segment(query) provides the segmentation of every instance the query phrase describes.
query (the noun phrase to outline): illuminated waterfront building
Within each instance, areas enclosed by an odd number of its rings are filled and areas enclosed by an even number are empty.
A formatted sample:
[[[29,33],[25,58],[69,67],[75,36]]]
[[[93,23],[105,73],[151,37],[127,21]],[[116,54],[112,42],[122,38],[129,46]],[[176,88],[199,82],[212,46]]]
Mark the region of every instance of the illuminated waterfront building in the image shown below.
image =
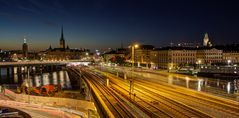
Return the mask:
[[[22,52],[23,58],[23,59],[27,59],[28,57],[28,47],[25,36],[24,38],[24,42],[22,46],[22,50],[23,54]]]

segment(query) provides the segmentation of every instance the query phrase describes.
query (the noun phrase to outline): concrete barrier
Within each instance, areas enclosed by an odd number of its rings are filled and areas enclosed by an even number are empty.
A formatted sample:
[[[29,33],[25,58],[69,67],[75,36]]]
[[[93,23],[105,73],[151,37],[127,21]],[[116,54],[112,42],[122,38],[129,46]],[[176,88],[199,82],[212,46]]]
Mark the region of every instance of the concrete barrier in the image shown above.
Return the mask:
[[[37,96],[22,94],[17,94],[8,89],[5,89],[5,95],[14,100],[18,102],[23,102],[33,104],[38,104],[44,106],[57,107],[62,108],[73,109],[70,111],[74,110],[74,112],[79,111],[87,113],[89,109],[95,111],[96,109],[96,108],[93,102],[86,101],[82,100],[79,100],[67,98],[63,98],[49,97]]]
[[[15,97],[15,101],[24,102],[28,102],[36,104],[41,104],[49,106],[53,106],[57,107],[57,106],[61,107],[63,106],[69,108],[76,108],[76,109],[78,108],[84,110],[89,110],[87,109],[95,110],[95,107],[93,102],[86,101],[80,100],[71,99],[67,98],[62,98],[50,97],[36,96],[20,94],[16,94]]]

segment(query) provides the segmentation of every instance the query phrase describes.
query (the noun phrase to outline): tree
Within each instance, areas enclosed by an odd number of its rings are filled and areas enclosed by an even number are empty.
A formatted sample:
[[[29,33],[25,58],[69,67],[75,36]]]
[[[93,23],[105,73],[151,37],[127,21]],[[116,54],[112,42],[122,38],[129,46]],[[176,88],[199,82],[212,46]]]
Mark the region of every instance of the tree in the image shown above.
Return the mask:
[[[121,65],[125,63],[125,58],[120,56],[116,56],[114,57],[113,57],[109,60],[113,63],[115,63]]]

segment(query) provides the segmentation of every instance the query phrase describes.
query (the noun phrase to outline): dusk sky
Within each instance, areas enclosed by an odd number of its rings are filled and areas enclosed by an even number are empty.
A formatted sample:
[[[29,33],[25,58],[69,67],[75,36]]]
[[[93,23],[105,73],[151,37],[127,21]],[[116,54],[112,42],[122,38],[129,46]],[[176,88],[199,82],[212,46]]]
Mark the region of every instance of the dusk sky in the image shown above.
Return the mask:
[[[142,44],[151,44],[157,47],[168,45],[171,42],[184,42],[201,43],[205,32],[208,32],[209,36],[213,44],[220,44],[239,43],[239,4],[234,0],[224,0],[224,2],[217,0],[147,0],[63,0],[0,0],[0,49],[21,49],[24,36],[27,38],[30,50],[44,50],[50,46],[54,47],[58,47],[61,30],[63,24],[66,43],[71,48],[88,48],[92,50],[94,49],[115,48],[119,47],[122,41],[125,47],[131,43],[136,41]]]

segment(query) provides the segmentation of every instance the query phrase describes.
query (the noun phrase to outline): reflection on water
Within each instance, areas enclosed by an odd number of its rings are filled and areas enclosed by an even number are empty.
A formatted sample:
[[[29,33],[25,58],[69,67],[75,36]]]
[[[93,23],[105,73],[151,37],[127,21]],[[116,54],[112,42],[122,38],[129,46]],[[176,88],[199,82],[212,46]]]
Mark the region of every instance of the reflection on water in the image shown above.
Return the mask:
[[[38,87],[51,84],[56,85],[60,85],[64,90],[64,88],[66,89],[70,89],[71,87],[71,85],[70,80],[66,71],[57,71],[59,72],[45,73],[41,74],[43,75],[39,75],[31,76],[30,79],[30,86],[33,86]],[[23,83],[27,83],[27,78],[25,78]]]
[[[238,91],[239,85],[239,79],[233,79],[235,80],[227,79],[218,79],[210,78],[196,77],[198,78],[197,80],[193,80],[186,76],[186,77],[180,79],[179,77],[174,77],[171,75],[170,75],[166,78],[168,79],[168,83],[171,84],[182,86],[184,87],[193,89],[199,91],[216,92],[220,93],[219,92],[221,91],[226,93],[229,94],[239,93],[239,89]]]
[[[201,79],[199,79],[197,85],[197,91],[201,91],[201,87],[203,83],[202,84],[203,80]]]
[[[42,73],[44,74],[36,75],[30,75],[29,80],[30,78],[30,86],[35,87],[39,87],[45,85],[51,84],[55,85],[59,85],[64,89],[70,89],[72,88],[70,80],[67,72],[65,71],[55,71],[57,72]],[[18,86],[20,86],[24,84],[28,87],[27,74],[19,74],[18,75],[17,70],[15,66],[12,70],[10,68],[10,75],[7,74],[7,69],[5,68],[1,68],[1,84],[14,84]],[[14,72],[11,72],[12,71]]]
[[[231,84],[230,83],[232,82],[228,82],[227,85],[227,93],[230,93],[231,88]]]

